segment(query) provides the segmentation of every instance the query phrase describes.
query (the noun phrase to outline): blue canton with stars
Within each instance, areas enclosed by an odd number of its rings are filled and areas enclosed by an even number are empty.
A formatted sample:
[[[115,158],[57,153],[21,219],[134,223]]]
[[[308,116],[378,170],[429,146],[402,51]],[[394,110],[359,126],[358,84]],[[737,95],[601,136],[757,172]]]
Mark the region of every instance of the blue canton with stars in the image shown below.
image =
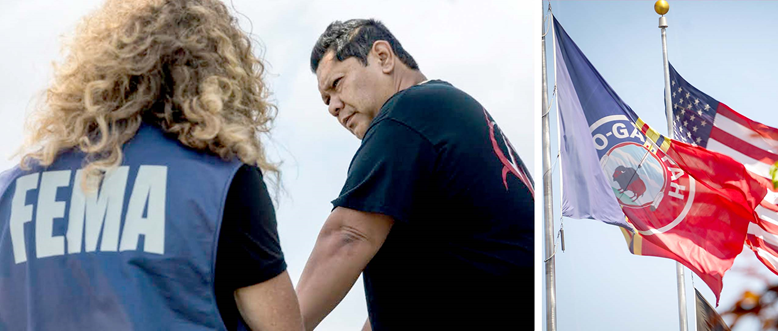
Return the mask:
[[[675,135],[675,139],[684,142],[697,146],[706,147],[708,142],[719,102],[706,94],[700,91],[683,79],[670,64],[671,95],[673,118],[673,130]]]

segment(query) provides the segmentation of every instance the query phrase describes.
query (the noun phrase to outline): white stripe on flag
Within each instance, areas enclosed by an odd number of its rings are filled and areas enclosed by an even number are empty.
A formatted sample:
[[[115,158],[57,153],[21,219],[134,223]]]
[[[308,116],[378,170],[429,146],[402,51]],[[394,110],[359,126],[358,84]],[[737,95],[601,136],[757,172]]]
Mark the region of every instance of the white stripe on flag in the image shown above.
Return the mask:
[[[714,119],[714,126],[720,128],[721,130],[739,138],[744,141],[754,146],[772,153],[778,153],[776,150],[778,146],[778,141],[763,137],[756,132],[722,115],[717,115]]]
[[[778,141],[764,137],[745,125],[740,124],[718,113],[712,125],[728,134],[733,141],[725,141],[727,144],[712,138],[708,140],[707,149],[719,152],[731,157],[744,165],[746,169],[755,175],[770,179],[770,162],[762,162],[758,160],[763,158],[765,154],[749,155],[760,150],[774,154],[778,148]],[[774,273],[778,274],[778,256],[773,255],[778,245],[778,235],[773,233],[778,225],[778,213],[759,205],[755,210],[759,216],[761,224],[771,230],[766,230],[756,223],[749,223],[748,234],[762,239],[764,242],[752,242],[752,248],[764,264]],[[778,193],[771,186],[762,202],[775,206],[778,201]],[[743,150],[737,150],[727,145],[743,147]],[[750,149],[748,144],[757,150]],[[745,119],[750,123],[750,119]]]
[[[756,249],[756,253],[763,259],[763,262],[766,262],[772,265],[766,266],[772,270],[776,270],[776,266],[778,265],[778,258],[777,258],[769,253],[769,252],[765,250],[760,247],[756,246],[757,247],[753,247]]]
[[[753,223],[750,223],[748,229],[748,233],[764,240],[764,245],[778,245],[778,236],[775,235],[766,231],[759,226]],[[778,266],[778,258],[769,251],[764,249],[760,244],[754,243],[755,245],[751,247],[756,250],[756,254],[762,258],[762,262],[772,271],[775,273],[777,269],[776,266]]]
[[[773,245],[778,246],[778,237],[774,234],[768,232],[763,229],[758,225],[754,223],[750,223],[747,232],[756,236],[763,239],[764,241]]]
[[[766,195],[763,200],[763,201],[767,202],[771,204],[777,204],[778,202],[778,192],[772,191],[773,190],[768,190]]]
[[[763,207],[760,205],[755,208],[755,210],[758,214],[760,218],[761,219],[772,224],[776,226],[778,226],[778,213]]]
[[[769,174],[770,166],[754,159],[717,141],[713,139],[708,139],[707,149],[715,151],[726,155],[743,164],[746,169],[760,176],[767,178],[771,178]]]

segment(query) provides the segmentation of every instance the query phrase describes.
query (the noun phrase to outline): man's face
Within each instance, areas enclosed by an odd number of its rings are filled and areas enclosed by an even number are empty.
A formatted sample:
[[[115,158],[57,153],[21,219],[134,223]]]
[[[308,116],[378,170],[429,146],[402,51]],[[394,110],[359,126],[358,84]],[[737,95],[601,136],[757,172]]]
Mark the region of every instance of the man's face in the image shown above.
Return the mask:
[[[366,67],[353,56],[343,61],[338,61],[333,51],[328,51],[321,60],[316,72],[318,87],[324,102],[328,107],[329,113],[338,119],[342,125],[359,139],[362,139],[370,124],[386,100],[394,94],[392,82],[389,75],[383,71],[378,57],[371,53],[368,57],[368,63]]]

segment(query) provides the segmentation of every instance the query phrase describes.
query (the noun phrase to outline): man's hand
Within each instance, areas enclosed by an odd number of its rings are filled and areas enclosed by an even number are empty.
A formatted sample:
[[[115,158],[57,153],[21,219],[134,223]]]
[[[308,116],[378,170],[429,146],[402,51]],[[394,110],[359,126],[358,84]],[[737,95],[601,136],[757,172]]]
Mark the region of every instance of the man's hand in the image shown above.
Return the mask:
[[[313,330],[332,310],[345,296],[358,278],[363,269],[378,251],[383,244],[394,222],[392,218],[383,214],[362,212],[346,208],[338,207],[330,215],[321,230],[314,248],[305,267],[297,287],[298,296],[305,326],[307,330]]]
[[[298,302],[288,273],[285,271],[277,276],[261,283],[238,289],[234,294],[238,309],[244,320],[253,331],[264,331],[268,330],[299,331],[304,330]]]
[[[372,328],[368,317],[365,322],[362,328],[362,331],[372,331]]]

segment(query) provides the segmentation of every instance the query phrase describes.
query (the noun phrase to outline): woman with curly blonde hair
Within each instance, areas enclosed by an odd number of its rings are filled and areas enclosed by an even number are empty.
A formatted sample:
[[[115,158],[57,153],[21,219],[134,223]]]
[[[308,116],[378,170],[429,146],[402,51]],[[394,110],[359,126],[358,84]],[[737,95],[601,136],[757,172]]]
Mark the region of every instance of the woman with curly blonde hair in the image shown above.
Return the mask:
[[[252,53],[252,42],[223,3],[217,0],[108,0],[102,8],[84,18],[66,49],[66,59],[57,66],[43,106],[28,119],[27,136],[20,165],[0,175],[0,330],[131,330],[236,330],[241,329],[302,330],[298,305],[279,243],[273,206],[261,173],[270,173],[277,183],[279,170],[267,158],[260,136],[269,132],[275,109],[268,101],[269,91],[263,80],[264,63]]]

